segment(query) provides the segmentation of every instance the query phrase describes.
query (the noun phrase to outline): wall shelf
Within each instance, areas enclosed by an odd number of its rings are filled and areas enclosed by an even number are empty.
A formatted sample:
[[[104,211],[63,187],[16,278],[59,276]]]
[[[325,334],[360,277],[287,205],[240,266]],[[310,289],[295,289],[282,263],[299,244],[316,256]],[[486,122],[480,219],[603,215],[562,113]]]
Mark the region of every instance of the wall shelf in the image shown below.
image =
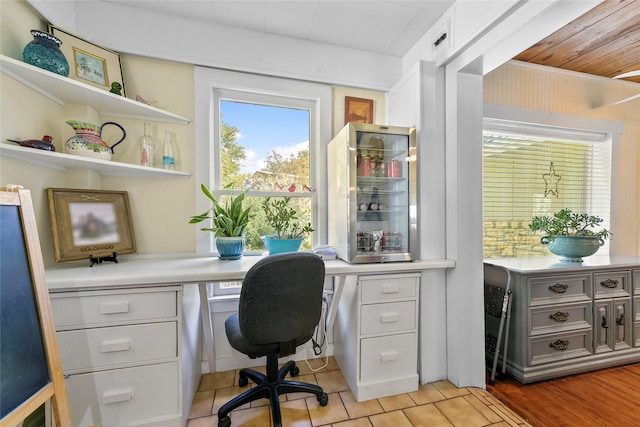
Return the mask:
[[[132,164],[96,159],[37,149],[24,147],[17,145],[6,143],[0,143],[0,155],[60,170],[73,169],[88,169],[96,171],[101,175],[108,176],[153,177],[190,177],[191,173],[146,167]]]
[[[96,109],[100,115],[104,115],[170,123],[186,124],[190,123],[190,119],[109,92],[83,83],[33,66],[0,54],[0,70],[7,75],[21,82],[36,91],[61,105],[72,104],[79,104],[88,105]]]

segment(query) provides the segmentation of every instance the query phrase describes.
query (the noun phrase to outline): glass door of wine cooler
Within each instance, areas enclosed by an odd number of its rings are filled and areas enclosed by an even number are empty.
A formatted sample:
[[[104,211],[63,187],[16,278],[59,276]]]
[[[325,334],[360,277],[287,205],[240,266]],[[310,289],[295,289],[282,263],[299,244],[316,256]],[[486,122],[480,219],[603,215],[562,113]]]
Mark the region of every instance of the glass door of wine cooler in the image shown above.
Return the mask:
[[[332,182],[341,180],[330,175],[329,182],[330,217],[329,243],[333,245],[341,258],[353,263],[408,261],[413,259],[410,231],[412,227],[411,210],[415,202],[415,129],[376,125],[350,124],[331,142],[329,152],[329,163],[339,169],[343,162],[347,175],[343,185],[332,186]],[[343,231],[341,226],[334,228],[340,216],[348,228]],[[341,199],[340,192],[349,193],[342,203],[330,201]],[[331,155],[335,151],[341,151],[340,156]],[[335,234],[342,233],[344,237]],[[345,137],[350,141],[343,141]]]

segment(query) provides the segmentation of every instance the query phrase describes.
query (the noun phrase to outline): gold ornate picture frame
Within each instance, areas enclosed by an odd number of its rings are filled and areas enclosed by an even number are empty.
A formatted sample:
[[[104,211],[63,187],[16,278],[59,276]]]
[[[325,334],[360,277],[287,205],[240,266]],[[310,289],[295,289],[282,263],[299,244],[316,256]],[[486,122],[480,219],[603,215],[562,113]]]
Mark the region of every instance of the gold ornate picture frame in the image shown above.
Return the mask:
[[[47,195],[53,238],[55,261],[60,262],[85,259],[108,257],[115,253],[119,255],[136,252],[136,246],[131,217],[127,191],[115,191],[48,188]]]
[[[121,87],[119,92],[126,97],[125,86],[123,79],[120,57],[118,53],[96,45],[73,35],[49,24],[48,29],[49,33],[58,38],[62,43],[60,49],[69,63],[69,78],[109,91],[113,83],[119,83]]]

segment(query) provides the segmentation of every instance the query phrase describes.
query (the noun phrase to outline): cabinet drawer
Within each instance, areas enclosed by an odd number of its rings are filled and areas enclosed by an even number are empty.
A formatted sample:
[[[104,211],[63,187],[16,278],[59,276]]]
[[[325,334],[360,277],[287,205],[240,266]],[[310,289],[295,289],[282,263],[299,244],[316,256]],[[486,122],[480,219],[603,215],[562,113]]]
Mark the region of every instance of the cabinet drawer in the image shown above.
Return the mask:
[[[361,334],[366,335],[392,332],[413,330],[416,326],[416,301],[405,301],[404,302],[373,304],[361,305]]]
[[[591,330],[584,330],[567,333],[548,335],[531,338],[529,340],[529,366],[531,366],[591,355],[592,353],[592,334]]]
[[[365,382],[391,380],[405,377],[417,374],[417,338],[415,333],[364,339],[361,340],[361,364],[360,381]]]
[[[73,426],[97,425],[105,427],[133,425],[132,421],[172,414],[179,412],[179,403],[178,362],[171,362],[133,368],[119,369],[87,374],[73,375],[67,378],[66,385]]]
[[[634,317],[635,321],[640,321],[640,296],[636,296],[633,300],[633,309]]]
[[[359,280],[361,287],[361,301],[366,302],[406,298],[416,298],[419,275],[411,274],[394,274],[392,275],[385,275],[366,277],[360,277]]]
[[[640,295],[640,270],[634,270],[633,274],[634,290],[634,295]]]
[[[578,329],[590,328],[592,324],[592,304],[581,302],[579,303],[571,303],[559,305],[540,307],[530,309],[529,334],[530,336],[548,333],[553,333]]]
[[[587,274],[576,274],[574,275],[561,275],[550,277],[531,278],[527,280],[529,299],[532,305],[550,304],[557,303],[590,299],[592,294],[591,275]]]
[[[57,336],[64,373],[93,370],[100,370],[118,365],[177,357],[177,322],[164,322],[135,325],[74,330],[58,332]]]
[[[634,325],[634,331],[633,335],[634,343],[633,347],[640,347],[640,322],[635,322]]]
[[[594,273],[594,298],[605,298],[629,296],[631,293],[631,271],[614,271],[612,272],[604,272]]]
[[[177,291],[164,291],[161,292],[127,293],[92,295],[56,294],[51,300],[55,324],[58,329],[63,327],[101,325],[119,322],[126,322],[169,318],[177,316]]]

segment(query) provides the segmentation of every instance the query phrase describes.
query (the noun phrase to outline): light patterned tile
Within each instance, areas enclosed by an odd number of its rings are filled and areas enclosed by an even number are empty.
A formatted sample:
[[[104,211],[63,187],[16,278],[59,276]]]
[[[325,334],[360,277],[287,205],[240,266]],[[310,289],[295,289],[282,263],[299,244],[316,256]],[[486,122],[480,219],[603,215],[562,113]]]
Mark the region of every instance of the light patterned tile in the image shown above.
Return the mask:
[[[328,393],[332,393],[349,390],[349,387],[340,370],[333,371],[323,372],[315,374],[318,385],[323,388],[324,392]]]
[[[349,417],[342,401],[338,393],[332,393],[328,395],[329,399],[327,406],[320,406],[316,398],[312,397],[305,399],[310,415],[313,426],[321,426],[347,420],[349,419]]]
[[[437,389],[433,383],[428,383],[430,384],[420,385],[418,391],[408,393],[409,395],[416,404],[419,405],[440,401],[446,399],[445,395]]]
[[[394,412],[385,413],[377,415],[371,416],[369,418],[373,426],[374,427],[412,427],[412,424],[403,412],[404,411],[392,411]]]
[[[234,386],[216,390],[216,392],[213,403],[212,413],[217,413],[220,407],[244,391],[249,389],[245,387]],[[251,404],[246,404],[236,409],[236,410],[249,408]]]
[[[218,425],[218,420],[217,416],[212,416],[204,417],[192,419],[188,421],[187,427],[217,427]]]
[[[491,408],[486,405],[473,394],[469,394],[471,395],[463,396],[463,398],[484,416],[489,422],[494,423],[501,421],[501,419]]]
[[[309,374],[337,370],[339,369],[337,363],[333,357],[327,357],[329,358],[321,357],[323,358],[310,359],[307,361],[297,361],[296,364],[300,370],[301,375],[305,374]]]
[[[266,427],[272,425],[271,414],[269,407],[265,407],[253,408],[238,410],[230,412],[231,424],[232,426],[241,427]]]
[[[372,427],[372,425],[369,419],[370,418],[365,417],[364,418],[360,418],[353,420],[345,421],[332,424],[332,427]]]
[[[293,380],[313,384],[317,384],[316,378],[314,374],[310,374],[302,375],[302,374],[292,379]],[[305,399],[313,395],[306,392],[299,392],[297,393],[289,393],[285,395],[287,401],[295,400],[300,399]]]
[[[208,416],[212,414],[212,410],[215,393],[215,390],[205,390],[207,391],[196,392],[191,406],[188,417],[189,419],[201,417]]]
[[[385,412],[389,412],[400,409],[411,407],[416,405],[409,395],[405,393],[406,394],[402,394],[396,395],[380,398],[378,400],[380,404],[384,409]]]
[[[455,397],[457,398],[448,399],[434,404],[447,418],[455,427],[474,427],[485,426],[489,423],[486,417],[472,406],[464,397]]]
[[[370,400],[361,402],[357,402],[351,391],[347,391],[339,393],[350,419],[353,419],[381,413],[385,411],[377,400]]]
[[[213,389],[229,387],[234,385],[235,371],[223,371],[221,372],[209,373],[202,376],[199,386],[198,391],[215,390]],[[237,384],[236,380],[235,384]]]
[[[414,427],[451,427],[453,426],[442,412],[433,404],[427,404],[404,409],[403,411]]]
[[[304,399],[299,399],[297,400],[281,403],[281,413],[283,425],[290,427],[312,427],[311,421],[308,408]]]
[[[432,384],[448,399],[468,394],[471,393],[465,388],[458,388],[450,382],[446,380],[442,381],[439,381]]]

